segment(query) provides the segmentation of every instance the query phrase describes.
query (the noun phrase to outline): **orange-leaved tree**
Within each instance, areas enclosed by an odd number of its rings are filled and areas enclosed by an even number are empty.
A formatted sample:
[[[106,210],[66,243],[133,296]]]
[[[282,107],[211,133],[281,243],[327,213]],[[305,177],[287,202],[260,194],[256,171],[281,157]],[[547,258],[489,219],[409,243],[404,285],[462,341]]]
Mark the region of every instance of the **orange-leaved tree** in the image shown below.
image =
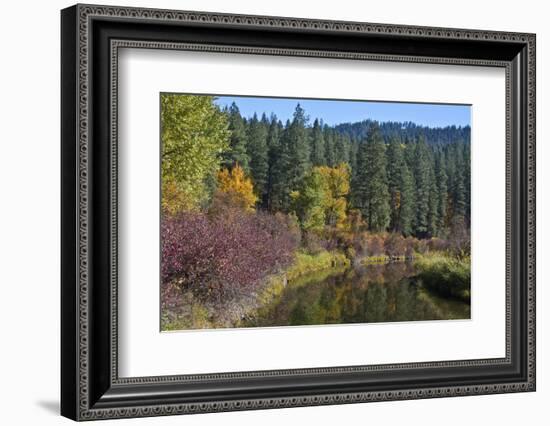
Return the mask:
[[[242,167],[238,163],[230,170],[225,168],[218,172],[218,185],[216,197],[218,202],[222,200],[226,204],[232,207],[238,207],[248,211],[253,211],[258,198],[254,193],[254,188],[251,179],[247,177]]]

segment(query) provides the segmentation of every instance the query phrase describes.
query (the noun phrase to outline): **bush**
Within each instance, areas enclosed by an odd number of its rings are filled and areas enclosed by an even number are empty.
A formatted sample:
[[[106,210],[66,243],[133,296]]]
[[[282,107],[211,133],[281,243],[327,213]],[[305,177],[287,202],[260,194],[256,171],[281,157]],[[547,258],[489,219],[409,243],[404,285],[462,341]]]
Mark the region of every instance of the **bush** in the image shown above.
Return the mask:
[[[390,257],[397,256],[404,256],[406,249],[406,242],[405,238],[401,235],[396,233],[390,233],[386,238],[384,244],[385,253]]]
[[[470,298],[470,285],[471,281],[470,262],[470,257],[462,259],[437,254],[426,256],[421,256],[416,260],[415,264],[419,269],[418,277],[422,282],[425,287],[445,297],[452,297],[461,299],[469,302]]]
[[[439,251],[444,252],[448,250],[449,248],[449,242],[446,240],[435,237],[434,237],[427,241],[428,250],[433,251]]]
[[[370,235],[366,237],[366,244],[367,252],[368,256],[381,256],[385,254],[384,245],[384,237],[381,235]]]
[[[262,213],[233,212],[227,216],[220,215],[208,216],[202,213],[183,213],[173,218],[164,217],[162,221],[162,252],[161,273],[163,286],[169,286],[174,280],[180,289],[189,289],[202,300],[215,301],[228,300],[239,294],[252,292],[259,285],[262,278],[289,265],[293,259],[292,253],[296,248],[296,241],[287,225],[281,218]]]
[[[314,255],[319,253],[325,250],[327,245],[325,240],[322,239],[317,233],[309,231],[308,233],[307,231],[302,233],[302,245],[307,252]]]

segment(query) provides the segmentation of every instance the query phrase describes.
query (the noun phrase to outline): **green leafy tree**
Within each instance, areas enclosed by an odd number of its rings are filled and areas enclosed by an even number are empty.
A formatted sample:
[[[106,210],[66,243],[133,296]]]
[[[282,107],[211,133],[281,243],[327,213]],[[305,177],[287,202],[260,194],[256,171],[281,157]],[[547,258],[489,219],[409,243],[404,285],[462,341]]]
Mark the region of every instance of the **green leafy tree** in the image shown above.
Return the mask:
[[[320,232],[324,229],[325,221],[325,190],[324,179],[318,168],[313,168],[304,178],[301,183],[299,190],[292,191],[290,194],[292,211],[296,214],[300,221],[302,229],[307,232]]]
[[[207,190],[206,179],[214,178],[220,166],[223,152],[227,150],[229,146],[230,133],[226,114],[222,113],[214,103],[214,98],[210,96],[204,96],[161,94],[161,128],[162,150],[161,154],[162,162],[161,168],[163,193],[162,206],[165,211],[170,211],[197,208],[210,195]],[[178,199],[178,207],[174,209],[170,204],[174,199]],[[171,194],[171,199],[164,198],[165,192]]]
[[[323,181],[324,197],[325,223],[330,226],[341,227],[345,224],[347,217],[347,199],[350,189],[350,169],[348,163],[341,163],[335,167],[322,166],[314,168],[314,171],[320,174]]]

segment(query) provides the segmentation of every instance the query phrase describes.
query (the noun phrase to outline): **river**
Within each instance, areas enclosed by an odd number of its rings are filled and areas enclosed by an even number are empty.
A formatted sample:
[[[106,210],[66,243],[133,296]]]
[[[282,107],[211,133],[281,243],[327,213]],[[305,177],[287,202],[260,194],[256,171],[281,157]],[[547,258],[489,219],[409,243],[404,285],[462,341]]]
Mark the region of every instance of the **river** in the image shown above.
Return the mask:
[[[248,327],[364,323],[455,319],[470,319],[470,304],[458,300],[442,298],[423,288],[415,278],[415,266],[409,262],[374,264],[345,269],[331,269],[306,275],[288,284],[280,295],[269,304],[259,309],[255,313],[244,320],[240,326]]]

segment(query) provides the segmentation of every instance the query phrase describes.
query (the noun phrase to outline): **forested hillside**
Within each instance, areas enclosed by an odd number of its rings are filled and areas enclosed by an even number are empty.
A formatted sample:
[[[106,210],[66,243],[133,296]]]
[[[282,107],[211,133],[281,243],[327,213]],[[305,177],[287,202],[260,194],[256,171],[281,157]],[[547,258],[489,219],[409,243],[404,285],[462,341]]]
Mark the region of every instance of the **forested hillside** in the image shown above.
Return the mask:
[[[470,142],[470,126],[460,126],[430,127],[418,125],[412,122],[389,122],[378,123],[382,136],[387,143],[393,137],[397,137],[403,141],[410,140],[417,140],[420,136],[424,137],[428,145],[443,145],[455,142],[459,140],[466,142]],[[348,135],[352,138],[361,140],[367,137],[370,127],[374,124],[373,120],[368,119],[363,121],[352,123],[343,123],[335,126],[335,130],[340,133]]]
[[[283,124],[275,115],[244,119],[235,104],[223,112],[229,117],[230,148],[224,155],[223,165],[230,168],[238,164],[251,176],[255,191],[259,198],[259,207],[270,211],[295,212],[302,218],[310,217],[316,208],[314,199],[302,200],[298,209],[293,201],[293,191],[312,194],[317,190],[315,178],[307,175],[321,171],[320,167],[336,168],[335,173],[349,174],[350,187],[344,195],[348,209],[357,209],[370,230],[377,231],[387,230],[420,237],[447,235],[451,227],[458,222],[468,225],[470,218],[470,127],[429,128],[410,123],[364,121],[357,123],[333,126],[323,125],[319,118],[309,119],[305,111],[297,104],[293,119]],[[309,227],[327,225],[331,218],[325,217],[324,222],[318,217],[318,223],[308,223]]]

